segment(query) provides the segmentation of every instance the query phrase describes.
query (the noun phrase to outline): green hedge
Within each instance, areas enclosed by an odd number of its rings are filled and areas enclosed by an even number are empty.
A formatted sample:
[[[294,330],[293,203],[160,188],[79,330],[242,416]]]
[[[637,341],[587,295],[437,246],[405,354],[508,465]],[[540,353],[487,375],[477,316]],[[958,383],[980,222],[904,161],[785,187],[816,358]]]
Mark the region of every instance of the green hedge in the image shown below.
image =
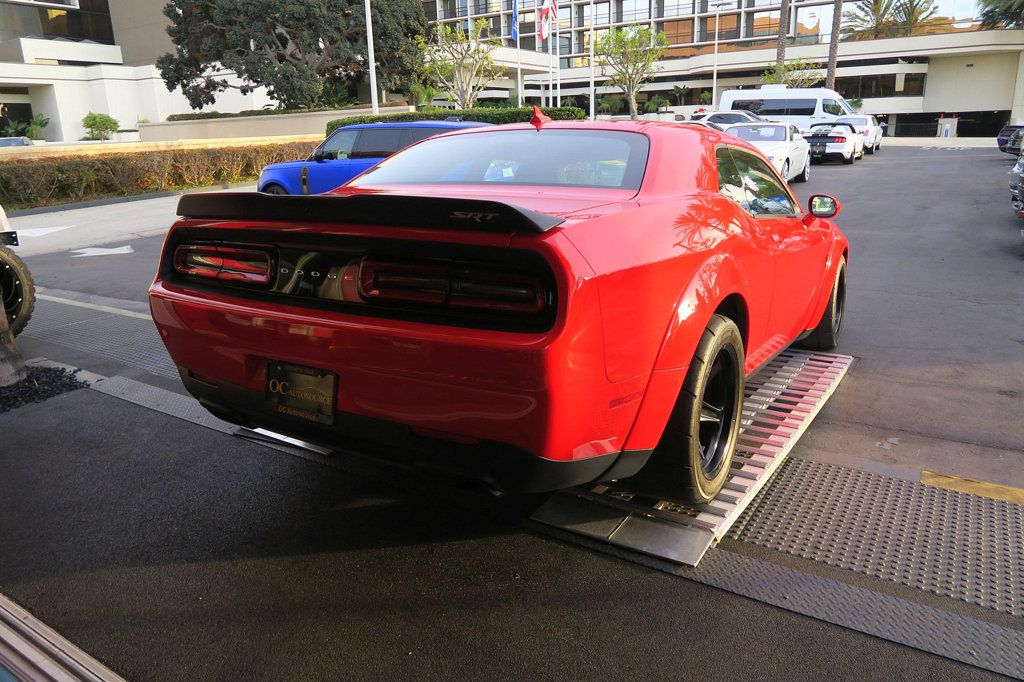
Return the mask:
[[[476,121],[497,124],[522,123],[530,120],[533,114],[533,107],[509,108],[477,108],[454,110],[446,109],[375,115],[360,115],[329,121],[326,132],[329,136],[337,127],[349,125],[382,122],[409,122],[427,120],[442,120],[452,117],[458,117],[466,121]],[[545,114],[555,120],[580,120],[586,117],[585,111],[577,107],[554,107],[541,109]]]
[[[61,157],[5,162],[0,165],[0,203],[8,210],[22,209],[73,202],[170,190],[192,188],[254,180],[266,164],[306,158],[310,151],[310,143],[297,142],[285,144],[194,149],[185,149]]]
[[[337,107],[324,107],[305,109],[270,109],[248,110],[232,113],[225,113],[214,111],[177,114],[170,115],[165,119],[169,122],[243,117],[290,114],[311,113],[352,109],[363,109],[368,108],[368,104],[353,104]],[[381,103],[380,107],[401,106],[408,106],[406,102],[387,102]]]

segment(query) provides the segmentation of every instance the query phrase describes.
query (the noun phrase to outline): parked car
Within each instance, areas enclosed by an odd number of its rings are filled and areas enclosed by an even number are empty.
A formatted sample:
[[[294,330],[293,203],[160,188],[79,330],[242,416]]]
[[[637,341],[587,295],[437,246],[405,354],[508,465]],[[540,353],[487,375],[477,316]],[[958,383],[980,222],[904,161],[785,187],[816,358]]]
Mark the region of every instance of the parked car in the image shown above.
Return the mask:
[[[724,92],[721,98],[721,110],[742,110],[752,112],[771,120],[795,124],[801,131],[807,131],[814,123],[831,122],[843,117],[856,115],[852,108],[841,95],[835,91],[823,88],[790,88],[785,85],[763,85],[758,89],[737,89]]]
[[[726,127],[733,124],[739,123],[765,121],[766,119],[756,114],[746,111],[720,111],[718,112],[707,112],[697,113],[691,116],[691,121],[703,121]]]
[[[765,156],[787,181],[805,182],[809,179],[811,161],[809,145],[795,125],[779,123],[747,123],[730,126],[727,132],[747,141],[759,150]]]
[[[1022,140],[1024,140],[1024,128],[1022,128],[1012,132],[1006,144],[1005,152],[1019,156],[1022,151]]]
[[[33,312],[35,299],[35,292],[33,279],[24,261],[14,253],[11,247],[19,245],[17,233],[11,230],[5,211],[0,206],[0,297],[11,332],[16,336],[25,328]]]
[[[874,116],[868,115],[851,116],[836,119],[836,123],[847,123],[852,125],[855,129],[863,138],[863,147],[867,154],[873,154],[881,148],[882,139],[884,136],[884,129]]]
[[[456,120],[398,123],[378,123],[351,125],[338,128],[305,160],[272,164],[263,169],[258,182],[258,191],[273,194],[318,194],[334,189],[399,150],[413,143],[432,136],[450,131],[489,125],[485,123]]]
[[[1024,123],[1017,123],[1003,126],[997,135],[997,144],[1000,150],[1007,153],[1013,153],[1008,148],[1008,144],[1013,133],[1018,130],[1024,129]]]
[[[715,123],[704,120],[683,120],[673,122],[678,125],[683,125],[698,126],[720,131],[725,130],[725,127]]]
[[[32,146],[33,144],[32,139],[22,136],[17,137],[6,137],[0,138],[0,147],[9,147]]]
[[[536,115],[533,123],[461,131],[420,141],[331,193],[317,197],[281,197],[255,193],[207,193],[182,197],[150,294],[152,316],[188,390],[223,419],[477,480],[495,489],[541,491],[630,476],[641,470],[668,494],[706,502],[718,492],[729,470],[741,418],[745,378],[794,341],[818,350],[834,348],[843,327],[848,241],[830,219],[840,210],[835,198],[814,195],[805,214],[787,184],[753,146],[727,133],[665,122],[548,121]]]
[[[1021,194],[1021,186],[1024,181],[1024,155],[1019,155],[1016,163],[1009,173],[1009,183],[1011,198],[1011,203],[1015,212],[1020,212],[1024,207],[1024,195]]]
[[[842,159],[845,164],[852,164],[856,159],[864,157],[864,143],[862,137],[850,123],[821,123],[813,126],[804,135],[810,146],[811,158],[815,160]]]

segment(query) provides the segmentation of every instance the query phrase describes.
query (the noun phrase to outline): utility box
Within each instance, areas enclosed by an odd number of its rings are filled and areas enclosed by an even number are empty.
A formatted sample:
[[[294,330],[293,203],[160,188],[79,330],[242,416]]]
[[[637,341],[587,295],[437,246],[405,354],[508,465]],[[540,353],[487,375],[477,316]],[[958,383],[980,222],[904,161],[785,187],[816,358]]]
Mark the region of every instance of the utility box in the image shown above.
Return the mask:
[[[957,137],[957,128],[958,118],[954,117],[941,117],[938,119],[937,130],[937,137],[950,138]]]

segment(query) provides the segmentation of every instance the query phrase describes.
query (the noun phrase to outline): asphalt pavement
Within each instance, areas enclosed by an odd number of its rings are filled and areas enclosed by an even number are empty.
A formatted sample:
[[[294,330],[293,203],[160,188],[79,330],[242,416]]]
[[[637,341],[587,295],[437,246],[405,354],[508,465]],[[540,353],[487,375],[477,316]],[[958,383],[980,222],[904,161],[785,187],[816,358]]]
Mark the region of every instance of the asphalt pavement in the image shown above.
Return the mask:
[[[346,463],[326,467],[91,391],[80,390],[0,416],[0,590],[128,679],[235,678],[586,678],[659,677],[971,679],[989,676],[983,671],[550,538],[525,520],[539,498],[499,498]],[[1005,196],[1009,157],[987,149],[883,148],[882,153],[851,166],[815,165],[811,183],[795,187],[799,196],[832,192],[844,206],[839,222],[852,241],[847,331],[838,351],[858,356],[858,363],[792,454],[915,480],[923,469],[1014,486],[1024,486],[1024,337],[1024,243]],[[104,248],[132,247],[130,252],[74,258],[69,249],[94,245],[74,228],[34,237],[28,261],[38,283],[50,290],[122,299],[130,310],[143,301],[174,204],[161,199],[105,208]],[[123,374],[165,389],[173,383],[118,360],[48,342],[45,326],[20,338],[26,357],[40,355],[110,375]],[[732,542],[715,551],[740,552],[924,602],[926,597]],[[54,223],[82,224],[82,215],[49,214]],[[23,219],[45,229],[44,215]]]

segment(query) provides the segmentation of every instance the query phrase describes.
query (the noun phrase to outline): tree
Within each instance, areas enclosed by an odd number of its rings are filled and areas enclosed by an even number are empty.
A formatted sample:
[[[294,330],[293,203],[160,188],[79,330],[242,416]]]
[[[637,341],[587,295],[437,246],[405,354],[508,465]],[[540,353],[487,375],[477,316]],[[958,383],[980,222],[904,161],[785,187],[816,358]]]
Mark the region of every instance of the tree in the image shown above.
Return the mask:
[[[648,99],[644,108],[646,112],[654,113],[660,110],[661,108],[669,105],[670,101],[669,99],[659,94],[655,94]]]
[[[43,139],[43,129],[49,125],[50,119],[44,115],[37,112],[25,127],[25,135],[31,139],[35,140],[39,140]]]
[[[690,90],[689,86],[677,86],[673,86],[672,92],[678,106],[682,106],[685,104],[685,100]]]
[[[597,110],[603,113],[615,115],[624,108],[624,102],[622,98],[613,96],[606,96],[600,98],[597,103]]]
[[[805,59],[798,58],[787,61],[781,70],[776,66],[762,74],[761,82],[765,84],[785,84],[794,88],[810,87],[822,80],[823,75],[820,63]]]
[[[833,11],[833,18],[830,36],[829,51],[826,73],[825,87],[829,89],[834,89],[836,75],[838,55],[838,51],[841,29],[843,0],[834,0]]]
[[[111,116],[101,113],[91,112],[82,119],[82,123],[87,132],[87,139],[92,140],[105,140],[118,131],[119,127],[119,122]]]
[[[789,17],[791,13],[790,0],[781,0],[780,13],[777,42],[776,65],[776,70],[782,70],[784,66],[786,49],[788,42],[788,33]]]
[[[981,9],[981,27],[987,29],[1000,27],[1007,28],[1024,28],[1024,0],[979,0],[979,5]]]
[[[621,29],[611,29],[601,37],[595,46],[595,51],[599,57],[599,64],[611,70],[611,74],[605,84],[621,89],[627,99],[631,118],[636,120],[638,113],[636,97],[643,83],[649,80],[658,70],[655,63],[663,56],[668,44],[667,39],[663,32],[653,32],[650,27],[635,26]]]
[[[169,0],[163,12],[171,21],[168,31],[176,52],[162,56],[156,63],[169,90],[180,87],[195,110],[214,103],[217,94],[233,87],[246,95],[262,85],[285,108],[306,108],[321,104],[326,84],[361,82],[367,69],[364,3],[360,0]],[[373,4],[374,34],[378,57],[378,82],[383,89],[402,90],[407,86],[406,79],[422,61],[416,38],[423,35],[426,24],[420,0],[390,0]],[[235,72],[241,83],[231,83],[223,73],[225,69]]]
[[[428,45],[425,39],[420,39],[425,55],[425,74],[446,91],[459,108],[472,108],[481,92],[490,82],[503,75],[503,69],[495,64],[492,55],[494,48],[500,44],[498,38],[484,38],[489,26],[486,20],[481,19],[470,23],[468,33],[460,25],[435,23],[434,41]]]
[[[843,16],[845,24],[841,30],[843,40],[862,40],[892,37],[895,33],[894,19],[895,15],[894,0],[858,0],[854,5],[853,9],[846,11]]]
[[[898,0],[895,5],[894,12],[894,24],[897,35],[908,36],[918,33],[934,18],[938,11],[935,0]]]

